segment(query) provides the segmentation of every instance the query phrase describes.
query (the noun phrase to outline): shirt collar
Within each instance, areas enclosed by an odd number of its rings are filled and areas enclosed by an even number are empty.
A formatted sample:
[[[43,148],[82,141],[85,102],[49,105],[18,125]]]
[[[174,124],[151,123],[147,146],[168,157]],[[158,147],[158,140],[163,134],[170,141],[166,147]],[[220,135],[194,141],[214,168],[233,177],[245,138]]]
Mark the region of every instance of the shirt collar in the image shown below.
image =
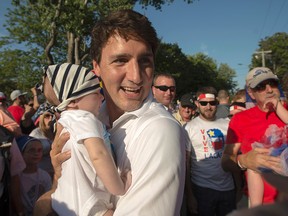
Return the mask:
[[[144,101],[141,107],[136,110],[130,112],[126,112],[113,122],[113,127],[121,122],[125,121],[130,118],[137,118],[141,116],[150,106],[153,101],[153,98],[152,91],[150,91],[148,96]],[[100,111],[99,116],[98,116],[101,122],[106,125],[107,128],[111,128],[109,121],[109,116],[108,114],[106,101],[105,100],[101,107]]]

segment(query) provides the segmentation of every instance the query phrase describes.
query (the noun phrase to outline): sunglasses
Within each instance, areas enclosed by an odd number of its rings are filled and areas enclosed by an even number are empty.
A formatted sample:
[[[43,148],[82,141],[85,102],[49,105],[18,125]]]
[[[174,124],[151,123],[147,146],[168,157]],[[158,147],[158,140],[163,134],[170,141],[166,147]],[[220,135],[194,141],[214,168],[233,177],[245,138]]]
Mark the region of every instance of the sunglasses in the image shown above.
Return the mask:
[[[30,104],[28,104],[28,106],[33,107],[35,105],[32,103]]]
[[[44,114],[44,118],[49,118],[54,116],[50,114]]]
[[[216,101],[198,101],[201,106],[207,106],[207,104],[210,104],[211,106],[215,106],[219,103]]]
[[[160,86],[153,86],[156,88],[162,91],[166,92],[168,89],[172,92],[173,92],[177,89],[176,88],[175,86],[167,86],[164,85]]]
[[[277,88],[279,84],[280,83],[276,80],[272,79],[267,79],[269,80],[266,80],[260,83],[254,88],[252,88],[253,91],[257,91],[260,92],[266,90],[266,86],[268,85],[272,88]]]

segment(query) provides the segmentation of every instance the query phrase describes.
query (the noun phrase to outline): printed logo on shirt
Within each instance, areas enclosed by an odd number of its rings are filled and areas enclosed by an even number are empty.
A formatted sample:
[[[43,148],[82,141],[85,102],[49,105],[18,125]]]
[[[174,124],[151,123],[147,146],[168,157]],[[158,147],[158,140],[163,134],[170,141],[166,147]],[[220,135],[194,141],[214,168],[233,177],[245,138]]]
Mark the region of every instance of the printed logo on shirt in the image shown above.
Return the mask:
[[[202,140],[203,146],[204,158],[207,159],[212,159],[221,158],[222,156],[222,151],[224,147],[224,135],[221,130],[217,129],[209,129],[205,134],[205,130],[201,130],[202,138],[203,136],[203,142]]]
[[[207,131],[207,134],[210,139],[210,144],[212,145],[211,147],[216,151],[222,150],[224,146],[224,136],[221,130],[217,129],[211,129]]]

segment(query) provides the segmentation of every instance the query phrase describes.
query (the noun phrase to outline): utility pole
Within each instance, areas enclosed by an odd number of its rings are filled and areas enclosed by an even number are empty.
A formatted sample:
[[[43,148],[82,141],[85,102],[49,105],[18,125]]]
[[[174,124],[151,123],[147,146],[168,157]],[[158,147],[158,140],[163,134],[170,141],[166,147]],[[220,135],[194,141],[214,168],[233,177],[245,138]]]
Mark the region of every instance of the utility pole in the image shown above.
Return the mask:
[[[262,67],[265,67],[265,54],[268,54],[273,52],[270,50],[266,51],[262,50],[258,52],[255,52],[253,53],[257,55],[255,57],[257,58],[258,57],[257,54],[261,54],[262,58]]]

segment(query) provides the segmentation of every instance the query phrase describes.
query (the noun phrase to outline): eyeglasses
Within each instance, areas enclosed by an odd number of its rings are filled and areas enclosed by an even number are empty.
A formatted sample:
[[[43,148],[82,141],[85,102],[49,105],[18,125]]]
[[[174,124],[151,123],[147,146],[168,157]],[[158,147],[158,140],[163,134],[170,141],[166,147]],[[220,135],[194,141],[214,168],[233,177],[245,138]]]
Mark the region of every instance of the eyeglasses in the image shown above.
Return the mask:
[[[212,106],[216,106],[217,105],[217,101],[198,101],[201,106],[207,106],[207,104],[210,104]]]
[[[267,85],[268,85],[272,88],[277,88],[279,84],[277,80],[271,79],[267,79],[269,80],[266,80],[260,83],[254,88],[252,88],[253,91],[257,91],[260,92],[265,90]]]
[[[160,90],[165,92],[169,89],[172,93],[173,92],[177,89],[176,88],[175,86],[169,86],[164,85],[160,86],[153,86],[156,88]]]

